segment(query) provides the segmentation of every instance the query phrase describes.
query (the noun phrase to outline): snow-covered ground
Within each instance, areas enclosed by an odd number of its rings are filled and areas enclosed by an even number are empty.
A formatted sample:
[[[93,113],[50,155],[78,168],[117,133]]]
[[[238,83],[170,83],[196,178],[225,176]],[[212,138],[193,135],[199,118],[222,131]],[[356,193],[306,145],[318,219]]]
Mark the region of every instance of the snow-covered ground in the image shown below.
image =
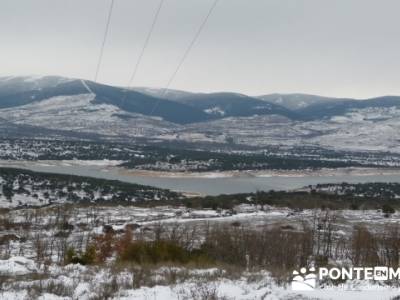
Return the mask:
[[[17,125],[29,125],[38,126],[50,129],[75,131],[76,132],[98,134],[102,136],[128,136],[132,137],[143,136],[150,136],[163,133],[165,127],[173,128],[174,125],[161,121],[156,118],[146,117],[142,115],[130,113],[124,111],[115,106],[106,104],[98,104],[94,105],[93,102],[96,96],[88,91],[88,94],[75,95],[71,96],[59,96],[17,107],[0,109],[0,118]]]
[[[160,138],[171,139],[171,137],[187,141],[192,141],[192,136],[197,142],[203,133],[203,141],[226,142],[226,136],[232,137],[236,144],[265,146],[269,145],[312,146],[319,146],[338,150],[359,151],[386,151],[399,153],[400,149],[398,141],[400,129],[400,109],[393,107],[385,107],[383,108],[376,108],[356,109],[342,116],[334,116],[329,119],[303,122],[295,121],[279,116],[256,116],[236,118],[227,118],[205,123],[190,124],[176,131],[170,132],[160,136]]]
[[[291,291],[290,279],[277,282],[268,270],[246,271],[238,272],[222,266],[210,267],[181,266],[167,265],[150,267],[144,271],[137,266],[128,264],[114,264],[113,258],[100,265],[86,266],[69,264],[63,265],[63,256],[59,252],[62,247],[61,242],[78,244],[89,237],[103,232],[106,228],[116,233],[122,232],[128,227],[135,228],[135,234],[144,233],[150,235],[158,228],[171,230],[182,224],[198,228],[198,232],[215,225],[234,224],[249,228],[260,229],[272,226],[284,226],[290,230],[300,229],[306,221],[312,223],[313,216],[318,212],[310,210],[296,211],[286,208],[276,208],[265,206],[262,212],[260,207],[244,204],[234,208],[234,214],[228,210],[194,209],[164,206],[148,208],[118,206],[74,207],[31,209],[23,209],[10,211],[0,217],[2,227],[0,248],[0,299],[89,299],[158,299],[163,300],[202,299],[287,299],[341,299],[390,299],[400,294],[400,289],[373,282],[361,281],[350,281],[342,285],[336,286],[325,283],[312,292]],[[388,219],[379,211],[374,210],[362,211],[335,211],[335,234],[347,236],[355,224],[364,224],[374,231],[387,225],[400,223],[400,213],[395,213]],[[51,251],[42,259],[37,259],[37,254],[41,252],[39,244]],[[57,220],[63,220],[62,225],[67,231],[60,230]]]
[[[38,267],[33,260],[19,257],[14,257],[4,260],[0,260],[0,277],[8,276],[14,278],[10,280],[3,280],[0,295],[1,300],[30,299],[53,300],[80,300],[103,299],[145,300],[149,299],[166,300],[180,300],[184,299],[201,300],[213,299],[254,300],[324,299],[353,300],[357,299],[374,300],[378,299],[389,300],[400,295],[400,288],[393,288],[370,282],[361,282],[353,281],[341,286],[328,286],[310,291],[292,291],[289,283],[278,284],[267,271],[251,272],[245,272],[238,276],[228,274],[225,270],[216,268],[206,269],[190,269],[182,267],[163,267],[151,269],[148,285],[135,288],[136,281],[140,281],[141,272],[122,267],[118,271],[108,267],[90,267],[78,265],[59,266],[55,265]],[[17,260],[18,266],[14,267]]]

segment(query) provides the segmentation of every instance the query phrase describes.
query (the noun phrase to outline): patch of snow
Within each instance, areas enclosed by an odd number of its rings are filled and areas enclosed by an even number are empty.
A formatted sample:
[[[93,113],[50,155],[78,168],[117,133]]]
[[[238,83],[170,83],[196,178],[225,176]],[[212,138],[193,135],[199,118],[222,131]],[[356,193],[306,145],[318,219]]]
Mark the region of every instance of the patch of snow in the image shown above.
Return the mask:
[[[221,108],[217,106],[212,108],[206,109],[203,111],[208,114],[224,116],[226,114],[224,110]]]
[[[6,260],[0,260],[0,275],[24,275],[33,273],[37,271],[37,269],[36,265],[33,260],[26,258],[27,257],[15,256],[17,257],[12,257]]]
[[[91,287],[90,284],[85,282],[80,282],[76,288],[75,288],[73,296],[73,299],[88,300],[90,299],[90,296],[91,292],[95,292],[96,291],[91,291]]]

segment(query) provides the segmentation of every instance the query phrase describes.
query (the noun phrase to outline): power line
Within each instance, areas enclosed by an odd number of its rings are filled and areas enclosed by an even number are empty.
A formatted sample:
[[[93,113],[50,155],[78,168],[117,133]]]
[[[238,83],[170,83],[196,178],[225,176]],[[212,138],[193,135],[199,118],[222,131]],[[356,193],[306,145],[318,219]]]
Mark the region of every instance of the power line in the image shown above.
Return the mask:
[[[99,56],[95,74],[94,78],[94,82],[97,82],[98,77],[103,58],[104,50],[108,35],[111,21],[114,5],[114,1],[116,0],[111,0],[111,1],[108,13],[105,31],[104,34]]]
[[[164,2],[164,0],[160,0],[160,1],[155,14],[149,31],[147,35],[142,49],[135,66],[131,77],[129,81],[127,86],[130,87],[132,84],[135,78],[142,60],[143,58],[151,37],[154,30]]]
[[[131,87],[134,80],[137,74],[140,65],[150,40],[156,25],[162,8],[165,1],[166,0],[160,0],[160,1],[155,14],[151,25],[147,35],[141,51],[136,63],[132,74],[127,86],[127,90]],[[127,91],[126,91],[121,101],[121,106],[123,106],[127,97]]]
[[[220,0],[214,0],[214,1],[206,16],[188,47],[184,53],[184,54],[176,68],[169,79],[166,86],[163,90],[161,94],[160,98],[163,98],[169,89],[176,76],[180,70],[192,49],[200,36],[208,21],[217,5],[219,1]],[[151,116],[157,108],[159,104],[160,100],[158,100],[155,104],[150,114]]]

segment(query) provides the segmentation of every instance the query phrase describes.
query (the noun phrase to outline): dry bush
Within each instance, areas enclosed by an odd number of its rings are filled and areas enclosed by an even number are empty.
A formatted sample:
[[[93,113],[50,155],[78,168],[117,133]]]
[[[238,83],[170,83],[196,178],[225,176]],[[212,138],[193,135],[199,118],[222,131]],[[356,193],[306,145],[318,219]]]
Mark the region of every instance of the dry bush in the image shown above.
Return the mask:
[[[129,228],[128,227],[125,231],[125,232],[122,237],[115,242],[115,248],[117,253],[122,253],[126,251],[133,240],[133,233],[131,229]]]
[[[156,285],[156,284],[152,275],[152,269],[150,266],[146,265],[141,265],[143,266],[137,266],[132,268],[131,271],[133,274],[132,288],[136,289],[145,286],[151,287]]]
[[[312,254],[312,234],[307,230],[300,232],[293,232],[285,231],[278,227],[270,229],[266,228],[260,231],[234,227],[223,226],[213,228],[207,233],[205,241],[200,249],[215,261],[238,266],[244,268],[257,269],[266,268],[279,277],[284,276],[299,266],[305,266],[309,263],[309,259]]]
[[[312,221],[313,225],[312,231],[314,242],[314,248],[313,252],[321,259],[327,260],[327,259],[332,257],[333,253],[333,247],[335,243],[335,239],[334,232],[336,228],[335,224],[337,220],[337,215],[329,210],[319,211],[315,210],[313,215],[313,219]]]
[[[90,300],[99,300],[110,299],[114,298],[115,294],[120,290],[121,286],[118,284],[116,276],[113,276],[110,281],[103,283],[96,292],[96,296],[91,296]]]
[[[117,253],[119,260],[124,261],[129,261],[134,262],[140,264],[155,264],[163,262],[185,263],[191,260],[192,256],[192,253],[175,243],[170,241],[140,241],[133,241],[122,251]]]
[[[351,256],[352,262],[354,266],[375,266],[379,265],[378,246],[377,238],[364,226],[356,226],[353,231],[351,249]]]
[[[383,228],[383,233],[379,235],[380,237],[379,242],[380,246],[380,250],[381,265],[389,266],[393,267],[397,267],[400,261],[400,229],[399,225],[389,225]]]
[[[190,288],[189,290],[183,289],[182,288],[179,292],[178,290],[179,297],[180,299],[185,300],[223,300],[227,298],[218,296],[218,287],[216,283],[212,281],[206,280],[197,280]]]
[[[107,233],[94,237],[92,244],[96,250],[96,260],[98,263],[102,263],[106,261],[106,259],[110,257],[113,253],[115,245],[115,237],[113,232],[107,232]]]
[[[72,264],[91,265],[97,263],[96,250],[95,246],[92,244],[88,244],[85,251],[82,253],[77,253],[73,247],[68,248],[66,252],[64,260],[64,264]]]

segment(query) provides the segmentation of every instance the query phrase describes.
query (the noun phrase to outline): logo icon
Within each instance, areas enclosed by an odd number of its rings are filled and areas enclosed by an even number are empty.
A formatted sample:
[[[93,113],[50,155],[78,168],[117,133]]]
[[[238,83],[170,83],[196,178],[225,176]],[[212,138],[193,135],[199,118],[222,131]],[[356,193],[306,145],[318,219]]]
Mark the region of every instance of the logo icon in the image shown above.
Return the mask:
[[[387,267],[375,267],[374,270],[374,280],[379,281],[384,281],[389,279],[389,268]]]
[[[315,273],[315,269],[316,268],[312,267],[307,270],[306,268],[301,268],[299,273],[297,270],[293,271],[293,276],[292,280],[291,285],[292,290],[297,291],[310,291],[315,289],[316,285],[316,279],[317,277]]]

